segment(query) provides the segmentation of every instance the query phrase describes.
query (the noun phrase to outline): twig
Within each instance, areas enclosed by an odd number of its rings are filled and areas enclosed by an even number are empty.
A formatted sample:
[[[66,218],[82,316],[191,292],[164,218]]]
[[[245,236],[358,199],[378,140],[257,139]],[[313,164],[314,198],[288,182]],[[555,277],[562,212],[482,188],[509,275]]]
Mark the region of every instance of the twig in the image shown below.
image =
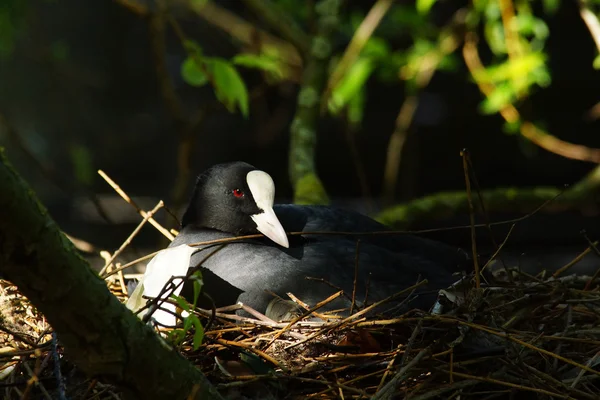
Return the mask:
[[[403,295],[407,292],[409,292],[428,283],[426,279],[416,284],[386,298],[373,304],[354,314],[346,318],[345,319],[330,326],[326,326],[326,327],[312,334],[303,341],[298,342],[293,344],[286,347],[286,350],[297,346],[306,342],[332,329],[334,329],[344,325],[349,322],[361,316],[382,304],[393,300]]]
[[[348,70],[359,56],[362,50],[383,18],[387,13],[395,0],[377,0],[371,8],[355,32],[343,55],[329,79],[321,101],[321,113],[326,109],[328,100],[333,90]]]
[[[569,396],[565,396],[558,393],[552,392],[545,390],[512,383],[488,377],[483,377],[466,374],[458,372],[454,372],[454,375],[467,379],[473,380],[477,380],[481,381],[510,387],[522,390],[529,391],[554,397],[560,397],[558,398],[577,400],[574,398]]]
[[[170,3],[183,5],[189,8],[201,18],[207,22],[229,34],[241,43],[251,46],[257,43],[268,50],[273,49],[272,53],[277,55],[280,59],[291,67],[296,70],[301,67],[303,63],[302,58],[296,48],[285,40],[282,40],[255,26],[212,1],[201,2],[189,0],[171,0]]]
[[[147,213],[140,208],[135,201],[128,196],[104,171],[98,169],[98,174],[123,198],[126,202],[133,206],[142,217],[146,217]],[[153,218],[149,218],[149,222],[160,232],[171,241],[175,238],[168,230],[163,227]]]
[[[598,245],[599,241],[594,241],[591,245],[578,255],[571,261],[565,265],[554,272],[553,277],[557,277],[570,268],[582,260],[586,255],[592,251],[593,247]]]
[[[276,334],[273,338],[266,346],[264,350],[268,349],[276,340],[292,326],[299,321],[307,317],[317,310],[321,308],[342,295],[343,291],[340,291],[330,296],[326,299],[318,303],[312,308],[307,311],[301,315],[297,317],[292,319],[280,332]]]
[[[256,354],[270,363],[275,366],[285,371],[289,371],[286,367],[269,355],[264,352],[249,345],[238,342],[222,339],[216,339],[216,342],[224,345],[233,347],[242,348],[250,351]]]
[[[564,157],[587,162],[600,163],[600,149],[587,147],[582,145],[577,145],[560,139],[545,132],[530,122],[526,121],[520,121],[521,117],[517,109],[512,104],[508,104],[500,110],[500,114],[507,122],[512,123],[520,122],[520,133],[524,137],[540,147],[550,152],[560,155]],[[476,34],[472,32],[466,36],[463,48],[463,57],[468,68],[471,74],[475,80],[480,90],[484,95],[489,96],[494,89],[492,85],[476,79],[479,72],[485,69],[479,58],[476,42]]]
[[[122,244],[113,254],[110,258],[105,264],[99,273],[100,276],[104,275],[104,274],[114,261],[131,242],[148,220],[153,217],[156,212],[165,205],[161,199],[157,204],[152,210],[145,214],[143,219],[129,236]]]
[[[407,355],[411,352],[413,346],[417,336],[421,332],[422,322],[423,321],[419,321],[413,330],[413,331],[404,350],[404,353],[400,361],[399,367],[403,366],[406,360]],[[400,353],[397,353],[395,357],[390,361],[383,375],[377,388],[376,392],[380,391],[383,387],[388,376],[392,369],[392,368]],[[401,345],[397,348],[400,349]]]
[[[495,250],[492,260],[499,255],[501,249],[509,238],[511,233],[515,226],[514,223],[511,227],[500,247],[498,244],[490,224],[490,219],[477,177],[469,152],[467,152],[466,157],[469,169],[471,179],[475,187],[481,209],[489,235]],[[507,275],[507,277],[510,283],[514,282],[512,275],[508,273],[508,269],[501,256],[500,261]],[[485,265],[480,271],[485,271]]]
[[[578,3],[581,17],[585,23],[596,45],[598,51],[600,52],[600,22],[597,16],[594,12],[589,9],[588,5],[588,1],[582,0],[578,0]]]
[[[66,391],[65,382],[61,372],[60,364],[60,359],[58,351],[58,340],[56,332],[52,332],[52,348],[51,352],[53,357],[54,367],[54,373],[57,384],[59,400],[66,400]]]
[[[370,399],[375,400],[384,400],[391,399],[395,392],[398,386],[405,380],[407,373],[423,359],[428,358],[431,352],[431,347],[427,347],[420,351],[410,362],[400,369],[397,373],[381,390],[377,391],[375,395]]]
[[[354,311],[356,297],[357,287],[358,273],[359,269],[359,265],[360,243],[360,239],[356,240],[355,261],[354,276],[353,285],[352,298],[350,310],[351,315]]]
[[[475,219],[475,212],[473,204],[472,197],[468,168],[467,158],[468,150],[464,149],[461,151],[461,155],[463,162],[463,166],[465,181],[467,196],[469,212],[471,227],[471,244],[475,277],[476,288],[480,289],[481,285],[480,276],[480,272],[478,260],[477,246],[476,242]],[[485,224],[488,226],[490,224]]]
[[[287,40],[295,46],[303,56],[307,54],[310,46],[310,38],[295,21],[291,16],[284,12],[278,5],[273,3],[269,0],[244,0],[244,4],[248,7],[253,10],[256,15],[281,34],[283,38]]]

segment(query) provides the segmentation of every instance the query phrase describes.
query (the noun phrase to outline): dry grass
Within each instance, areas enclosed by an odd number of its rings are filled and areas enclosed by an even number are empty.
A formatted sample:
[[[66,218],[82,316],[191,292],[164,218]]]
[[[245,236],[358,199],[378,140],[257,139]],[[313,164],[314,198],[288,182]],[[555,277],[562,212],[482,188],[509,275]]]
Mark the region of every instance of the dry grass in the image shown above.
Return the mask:
[[[597,283],[590,284],[591,277],[570,275],[561,278],[525,275],[514,271],[514,283],[460,293],[443,297],[444,308],[442,315],[413,310],[394,319],[364,318],[359,310],[349,318],[322,320],[309,313],[292,324],[237,316],[231,307],[217,311],[197,310],[205,325],[212,319],[200,348],[193,350],[192,331],[177,348],[192,362],[199,367],[222,392],[234,398],[366,398],[389,399],[393,395],[413,399],[454,398],[508,398],[517,394],[548,398],[600,399],[600,291]],[[8,282],[2,281],[0,287],[2,322],[0,338],[0,383],[6,399],[59,398],[59,382],[62,378],[68,398],[103,399],[120,398],[114,388],[84,377],[63,358],[60,346],[54,351],[51,331],[43,316]],[[108,284],[115,295],[125,299],[117,279]]]

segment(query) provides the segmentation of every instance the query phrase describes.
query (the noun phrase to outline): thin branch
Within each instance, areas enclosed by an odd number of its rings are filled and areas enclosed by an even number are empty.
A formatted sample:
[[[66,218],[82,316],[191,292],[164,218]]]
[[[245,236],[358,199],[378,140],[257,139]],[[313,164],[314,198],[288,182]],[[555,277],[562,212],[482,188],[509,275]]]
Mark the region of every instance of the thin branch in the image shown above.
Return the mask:
[[[580,0],[578,2],[579,5],[580,15],[583,20],[588,28],[593,39],[599,52],[600,52],[600,22],[597,15],[589,9],[588,5],[588,1]]]
[[[246,6],[253,10],[255,14],[270,26],[281,34],[283,38],[287,40],[295,46],[303,56],[308,53],[310,44],[310,38],[295,21],[292,17],[283,11],[278,5],[273,3],[269,0],[243,0]]]
[[[146,217],[147,213],[141,209],[137,203],[132,199],[102,170],[98,170],[98,173],[124,200],[135,208],[138,213],[144,218]],[[174,237],[169,231],[162,226],[153,218],[149,218],[149,222],[167,238],[172,241]]]
[[[600,149],[579,145],[564,141],[553,136],[542,130],[532,123],[527,121],[521,121],[521,116],[513,104],[508,104],[500,110],[500,114],[508,123],[516,123],[520,122],[520,133],[524,137],[540,147],[548,151],[567,158],[596,163],[600,163]],[[477,35],[472,32],[466,35],[465,42],[463,48],[463,57],[471,75],[477,84],[481,92],[486,96],[490,96],[494,89],[494,85],[477,80],[477,77],[485,68],[480,59],[477,48]]]
[[[414,80],[416,85],[414,90],[406,89],[407,96],[402,104],[397,116],[394,129],[388,143],[384,176],[384,197],[388,203],[394,198],[404,147],[414,115],[419,103],[418,91],[427,86],[444,57],[453,52],[458,48],[460,41],[457,28],[463,25],[464,10],[460,9],[454,15],[451,22],[447,28],[443,29],[438,38],[438,47],[421,58]]]
[[[314,177],[314,186],[319,186],[313,193],[323,192],[317,201],[321,202],[326,201],[326,195],[319,181],[316,173],[315,158],[318,120],[320,116],[319,109],[321,97],[327,81],[327,67],[332,54],[332,39],[333,33],[337,28],[338,14],[343,1],[329,2],[329,7],[320,7],[324,1],[315,4],[315,9],[318,15],[317,31],[312,39],[311,50],[308,56],[302,80],[303,84],[298,95],[297,108],[290,130],[289,171],[290,178],[295,194],[295,200],[298,201],[298,182],[305,177]]]
[[[359,26],[352,38],[342,57],[330,77],[321,102],[321,113],[326,109],[328,100],[333,90],[359,56],[362,50],[383,18],[387,13],[395,0],[377,0]]]

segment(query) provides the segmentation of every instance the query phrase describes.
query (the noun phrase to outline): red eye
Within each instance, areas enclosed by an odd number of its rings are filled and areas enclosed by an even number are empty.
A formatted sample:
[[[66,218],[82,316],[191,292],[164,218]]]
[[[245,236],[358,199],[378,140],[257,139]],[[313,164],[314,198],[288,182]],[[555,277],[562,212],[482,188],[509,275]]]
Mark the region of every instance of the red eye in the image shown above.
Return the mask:
[[[242,198],[244,196],[244,192],[242,190],[238,189],[234,189],[232,192],[234,196],[238,198]]]

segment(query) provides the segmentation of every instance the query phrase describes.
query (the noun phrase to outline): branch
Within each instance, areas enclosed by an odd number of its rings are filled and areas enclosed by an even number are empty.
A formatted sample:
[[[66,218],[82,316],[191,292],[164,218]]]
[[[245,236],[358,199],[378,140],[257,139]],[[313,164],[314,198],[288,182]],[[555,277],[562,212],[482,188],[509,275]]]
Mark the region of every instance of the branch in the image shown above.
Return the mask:
[[[552,187],[522,188],[510,188],[510,187],[482,190],[481,195],[486,207],[486,213],[507,212],[517,212],[525,214],[538,207],[543,203],[555,199],[543,209],[547,211],[579,210],[584,206],[589,205],[595,207],[595,195],[600,189],[600,166],[598,166],[572,187],[565,191]],[[377,215],[376,219],[381,222],[397,229],[406,229],[418,221],[437,220],[447,218],[468,212],[468,200],[466,191],[458,191],[454,192],[441,192],[388,208]]]
[[[583,146],[564,141],[543,131],[532,123],[527,121],[520,122],[520,131],[521,135],[540,147],[550,152],[572,159],[596,163],[600,163],[600,149]],[[477,84],[480,90],[485,96],[489,96],[494,89],[492,84],[485,83],[477,79],[478,72],[483,71],[484,67],[479,57],[476,44],[476,35],[472,33],[467,34],[463,48],[463,57],[468,68],[473,78]],[[516,123],[520,121],[521,117],[517,109],[511,104],[509,104],[499,111],[501,115],[508,123]]]
[[[362,50],[375,30],[394,2],[394,0],[377,0],[361,23],[354,34],[341,59],[329,79],[326,90],[321,101],[322,111],[326,108],[327,102],[333,90],[349,69],[358,58]]]
[[[580,11],[580,15],[583,20],[588,28],[598,50],[600,53],[600,22],[597,15],[590,10],[588,6],[588,2],[583,0],[578,1]]]
[[[464,26],[464,10],[461,9],[455,13],[449,26],[442,30],[437,41],[437,48],[422,57],[414,77],[415,86],[411,93],[411,85],[406,86],[407,95],[398,113],[395,124],[395,129],[390,137],[387,149],[386,161],[384,173],[384,197],[387,202],[391,202],[395,194],[402,157],[403,150],[413,118],[419,102],[418,91],[424,88],[428,85],[439,65],[447,55],[452,53],[456,50],[460,43],[458,28]]]
[[[0,148],[0,209],[2,213],[0,220],[0,273],[19,287],[20,291],[46,316],[71,358],[87,375],[101,378],[119,386],[131,397],[149,399],[180,398],[206,399],[221,398],[203,375],[155,334],[150,327],[143,324],[110,293],[105,282],[90,269],[39,202],[28,185],[12,167]]]
[[[295,46],[303,56],[308,53],[310,44],[310,38],[294,20],[294,19],[280,9],[279,5],[274,4],[269,0],[244,0],[245,5],[254,11],[254,13],[266,23],[281,34],[283,38],[287,40]]]
[[[170,3],[183,5],[195,13],[201,18],[207,22],[229,34],[237,40],[249,46],[254,46],[257,42],[267,49],[273,49],[271,53],[276,54],[284,61],[292,67],[300,67],[303,63],[302,58],[296,48],[286,41],[280,39],[255,26],[231,12],[217,5],[211,1],[202,2],[189,0],[172,0]]]
[[[321,0],[314,7],[317,14],[317,31],[312,39],[311,50],[308,55],[302,81],[303,83],[298,95],[297,108],[290,130],[289,170],[290,178],[294,191],[294,201],[298,203],[323,203],[328,202],[326,193],[316,173],[315,160],[315,152],[317,137],[317,125],[320,115],[320,100],[327,81],[327,68],[332,52],[332,35],[339,23],[339,12],[342,1],[336,0]]]

